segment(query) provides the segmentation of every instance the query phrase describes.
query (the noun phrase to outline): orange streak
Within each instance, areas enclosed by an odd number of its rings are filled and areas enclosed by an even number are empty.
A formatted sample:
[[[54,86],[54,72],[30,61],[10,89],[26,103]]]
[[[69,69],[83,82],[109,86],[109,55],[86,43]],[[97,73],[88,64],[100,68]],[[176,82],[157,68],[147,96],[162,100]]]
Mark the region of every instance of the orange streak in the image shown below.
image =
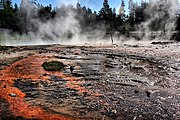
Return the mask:
[[[9,108],[15,116],[21,116],[25,118],[30,118],[28,119],[37,118],[43,120],[73,120],[73,118],[70,118],[59,115],[49,113],[42,109],[38,107],[34,106],[29,106],[24,100],[25,94],[15,87],[13,87],[7,84],[3,83],[0,85],[0,89],[1,87],[2,89],[0,92],[0,97],[4,99],[8,102],[10,106]],[[13,94],[11,93],[18,95],[15,97],[11,97],[10,94]],[[3,87],[6,86],[5,88]]]
[[[22,79],[42,80],[47,80],[50,78],[46,76],[43,76],[43,74],[47,73],[41,66],[41,64],[45,61],[49,59],[48,57],[36,56],[32,56],[14,63],[10,66],[5,68],[5,69],[0,71],[1,76],[0,77],[1,85],[0,83],[0,88],[2,88],[0,92],[0,97],[4,99],[8,102],[10,107],[9,108],[15,116],[22,116],[22,117],[31,119],[36,118],[42,120],[74,120],[73,118],[61,116],[62,115],[53,114],[46,111],[39,107],[34,106],[30,106],[26,103],[24,99],[25,95],[22,91],[15,87],[13,87],[14,81],[15,80],[19,78]],[[10,94],[12,94],[12,93],[16,95],[16,97],[11,97]]]
[[[51,59],[53,57],[43,56],[31,56],[27,58],[14,63],[10,66],[6,67],[5,69],[0,71],[0,83],[1,81],[0,88],[3,88],[0,92],[0,97],[4,99],[8,102],[10,106],[9,108],[15,116],[21,116],[25,118],[31,119],[35,118],[43,120],[75,120],[72,118],[68,117],[64,117],[64,116],[51,113],[48,112],[39,107],[35,106],[30,106],[26,103],[24,99],[26,95],[27,94],[23,93],[19,88],[13,87],[14,81],[14,80],[21,79],[41,80],[47,80],[50,78],[47,76],[42,75],[45,74],[52,74],[64,79],[68,81],[67,83],[67,87],[73,89],[78,90],[80,94],[84,92],[86,92],[90,94],[93,94],[93,92],[89,91],[83,87],[79,86],[83,83],[76,78],[65,75],[61,72],[48,72],[44,70],[41,66],[44,62]],[[12,94],[12,93],[16,95],[16,97],[11,97],[10,94]],[[98,96],[98,94],[94,94],[94,96]]]

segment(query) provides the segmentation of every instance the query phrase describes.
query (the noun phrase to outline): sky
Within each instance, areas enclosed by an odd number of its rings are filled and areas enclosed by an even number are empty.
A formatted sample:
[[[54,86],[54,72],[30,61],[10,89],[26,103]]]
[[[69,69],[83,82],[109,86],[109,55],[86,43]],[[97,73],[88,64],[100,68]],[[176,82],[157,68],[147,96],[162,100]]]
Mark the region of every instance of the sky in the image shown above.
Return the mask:
[[[90,8],[94,11],[98,11],[102,8],[103,2],[105,0],[79,0],[81,5],[81,6],[85,6]],[[37,2],[44,5],[47,5],[52,4],[55,8],[55,6],[59,6],[60,3],[70,1],[68,2],[75,1],[79,1],[77,0],[37,0]],[[121,0],[109,0],[109,3],[110,7],[115,8],[117,9],[117,12],[119,7],[121,4]],[[12,0],[13,4],[16,3],[19,5],[21,0]],[[128,1],[130,0],[124,0],[126,5],[126,11],[128,7]],[[142,0],[134,0],[134,2],[139,2]]]

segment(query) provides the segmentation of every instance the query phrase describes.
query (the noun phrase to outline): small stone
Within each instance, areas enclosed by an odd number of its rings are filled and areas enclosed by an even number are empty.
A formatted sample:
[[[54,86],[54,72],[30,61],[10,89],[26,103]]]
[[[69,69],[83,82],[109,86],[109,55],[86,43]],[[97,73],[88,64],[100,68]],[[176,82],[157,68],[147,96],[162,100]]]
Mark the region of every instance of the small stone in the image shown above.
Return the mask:
[[[136,95],[137,94],[140,92],[136,90],[134,91]]]
[[[44,72],[43,76],[47,76],[49,74],[45,73]]]
[[[10,93],[9,96],[13,97],[17,97],[18,96],[14,93]]]
[[[151,93],[148,91],[146,91],[147,98],[148,96],[149,98]]]
[[[116,114],[118,112],[116,110],[112,110],[112,113]]]
[[[72,74],[73,73],[74,67],[75,66],[70,66],[70,70]]]
[[[92,86],[92,83],[85,83],[85,86]]]
[[[116,119],[117,115],[116,116],[117,111],[115,110],[108,110],[106,113],[106,115],[115,119]]]

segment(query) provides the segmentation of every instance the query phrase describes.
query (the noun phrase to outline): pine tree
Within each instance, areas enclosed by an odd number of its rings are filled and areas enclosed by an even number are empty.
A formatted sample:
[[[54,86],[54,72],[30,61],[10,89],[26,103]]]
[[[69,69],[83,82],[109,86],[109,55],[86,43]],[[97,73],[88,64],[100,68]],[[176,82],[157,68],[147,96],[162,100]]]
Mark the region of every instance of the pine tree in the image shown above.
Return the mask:
[[[101,18],[102,18],[106,20],[108,20],[112,14],[112,10],[109,5],[108,2],[108,0],[104,0],[103,5],[103,6],[99,12],[100,19]]]
[[[16,13],[19,9],[17,3],[15,3],[14,8],[14,13]]]
[[[1,27],[15,30],[16,29],[15,25],[16,26],[15,24],[16,20],[15,22],[16,19],[15,18],[13,9],[11,0],[6,0],[4,3],[4,8],[1,12]]]
[[[105,22],[106,30],[106,34],[109,34],[111,38],[112,42],[113,45],[113,36],[115,25],[116,14],[115,16],[114,14],[116,13],[113,13],[112,8],[111,9],[108,3],[108,0],[104,0],[103,5],[103,6],[99,12],[99,19]]]
[[[121,6],[124,7],[125,7],[125,3],[124,0],[122,0]]]

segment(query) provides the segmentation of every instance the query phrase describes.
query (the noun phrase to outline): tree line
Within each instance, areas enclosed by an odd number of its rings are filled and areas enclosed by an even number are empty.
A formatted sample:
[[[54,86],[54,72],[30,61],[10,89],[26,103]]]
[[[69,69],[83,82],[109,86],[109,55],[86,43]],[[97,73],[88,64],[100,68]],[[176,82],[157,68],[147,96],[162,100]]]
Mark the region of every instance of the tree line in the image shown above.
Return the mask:
[[[79,21],[81,29],[81,32],[84,32],[89,31],[95,29],[102,29],[106,31],[106,35],[111,35],[111,38],[115,32],[124,35],[128,37],[130,35],[130,31],[135,31],[137,30],[137,26],[144,22],[149,20],[152,16],[147,13],[147,8],[152,4],[149,2],[142,2],[141,4],[137,4],[133,3],[129,8],[129,12],[127,15],[123,12],[122,14],[117,14],[115,8],[111,8],[109,4],[108,5],[108,0],[104,0],[103,5],[103,6],[98,12],[94,11],[93,11],[89,8],[80,5],[80,3],[77,3],[76,7],[70,6],[72,5],[65,6],[62,8],[53,8],[51,4],[50,4],[46,6],[41,5],[34,0],[31,0],[31,4],[27,6],[23,7],[21,4],[19,8],[15,2],[14,7],[11,1],[12,0],[7,0],[5,4],[3,5],[3,9],[0,10],[0,28],[3,29],[8,29],[20,34],[29,33],[27,32],[32,31],[36,32],[38,29],[38,25],[34,24],[36,20],[45,23],[56,18],[56,16],[60,16],[62,17],[67,15],[67,9],[70,9],[76,13],[75,18]],[[166,11],[161,18],[157,18],[151,21],[151,22],[148,26],[151,31],[163,31],[163,30],[165,26],[165,21],[164,23],[162,22],[169,18],[169,13]],[[178,13],[174,16],[177,18],[176,22],[175,31],[180,31],[180,12],[176,12]],[[124,7],[124,3],[122,3],[123,8]],[[31,10],[30,12],[27,10]],[[33,23],[32,21],[33,18]],[[158,24],[161,23],[163,24]]]

